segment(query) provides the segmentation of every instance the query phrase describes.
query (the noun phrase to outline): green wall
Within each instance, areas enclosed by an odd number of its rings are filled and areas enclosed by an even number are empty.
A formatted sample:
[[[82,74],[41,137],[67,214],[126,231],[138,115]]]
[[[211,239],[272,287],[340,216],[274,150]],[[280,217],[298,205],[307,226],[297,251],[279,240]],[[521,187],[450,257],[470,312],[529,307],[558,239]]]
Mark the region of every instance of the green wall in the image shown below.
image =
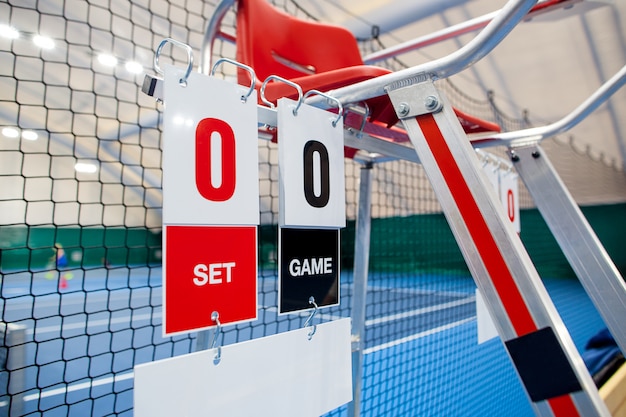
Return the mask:
[[[161,233],[154,233],[144,228],[68,227],[12,227],[0,227],[0,267],[2,271],[13,270],[36,270],[48,268],[55,253],[53,248],[56,242],[61,244],[68,255],[69,267],[101,267],[107,264],[114,265],[143,265],[160,263],[161,243]]]
[[[161,234],[142,228],[64,227],[10,227],[0,227],[0,267],[2,271],[37,270],[49,267],[55,242],[62,244],[68,254],[71,267],[100,267],[104,265],[138,265],[159,264],[161,260]],[[405,272],[467,271],[464,261],[442,213],[401,217],[372,219],[370,267],[371,271]],[[522,210],[521,215],[522,232],[521,237],[532,259],[541,275],[557,277],[573,276],[573,272],[537,210]],[[581,208],[623,276],[626,271],[626,253],[624,242],[626,234],[626,204],[615,204]],[[259,231],[259,262],[261,268],[272,268],[276,266],[277,246],[277,226],[260,226]],[[350,221],[341,233],[342,266],[346,269],[351,269],[353,264],[355,224]]]
[[[467,272],[467,267],[443,214],[430,214],[400,217],[373,219],[371,227],[371,243],[370,270],[375,271],[404,272],[423,272],[448,271]],[[520,216],[522,227],[521,238],[541,276],[562,277],[571,277],[575,275],[537,209],[522,210]],[[626,204],[614,204],[597,206],[583,207],[582,211],[622,274],[626,276],[626,252],[624,241],[626,234]],[[260,232],[260,258],[263,265],[271,265],[270,255],[276,253],[276,226],[262,226]],[[349,270],[353,265],[355,222],[349,222],[341,234],[342,266]]]
[[[521,213],[522,230],[521,237],[533,261],[537,267],[541,275],[550,276],[573,276],[574,274],[561,251],[556,241],[549,231],[542,217],[537,210],[528,210]],[[623,276],[626,276],[626,204],[619,204],[583,207],[581,209],[611,258]]]

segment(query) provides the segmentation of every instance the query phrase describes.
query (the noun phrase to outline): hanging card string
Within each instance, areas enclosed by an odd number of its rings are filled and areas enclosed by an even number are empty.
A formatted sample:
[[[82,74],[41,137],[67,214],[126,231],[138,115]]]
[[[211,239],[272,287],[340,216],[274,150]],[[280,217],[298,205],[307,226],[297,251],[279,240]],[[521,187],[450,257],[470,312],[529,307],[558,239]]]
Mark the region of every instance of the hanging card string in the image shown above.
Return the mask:
[[[348,119],[347,113],[349,112],[353,113],[362,117],[361,123],[358,132],[355,134],[357,138],[362,138],[367,121],[370,115],[370,109],[367,103],[365,101],[357,103],[350,103],[345,107],[344,112],[346,119],[346,123]],[[352,127],[348,129],[353,130]]]
[[[219,314],[217,311],[213,311],[211,315],[211,320],[216,322],[216,327],[213,339],[211,345],[211,349],[217,348],[216,354],[214,358],[214,363],[216,364],[220,362],[221,356],[221,344],[217,347],[217,342],[222,330],[221,328],[221,324],[219,320]]]
[[[310,315],[305,322],[303,327],[305,328],[309,326],[309,325],[312,321],[318,310],[318,306],[315,301],[315,299],[312,295],[309,299],[309,304],[311,304],[314,306],[314,310],[312,311]],[[311,330],[308,335],[309,340],[311,340],[316,331],[316,325],[313,325]]]
[[[154,68],[159,74],[164,75],[163,71],[159,65],[159,59],[163,48],[167,43],[171,43],[174,45],[186,50],[188,59],[188,63],[186,71],[183,77],[178,82],[183,86],[187,86],[187,80],[192,70],[193,66],[193,55],[192,48],[188,45],[179,41],[169,38],[165,38],[159,45],[156,51],[154,61]]]
[[[211,76],[214,76],[217,68],[220,64],[225,63],[229,63],[240,68],[246,70],[250,74],[251,84],[249,89],[246,95],[242,95],[241,100],[245,103],[254,90],[256,83],[256,75],[253,69],[246,65],[230,59],[226,58],[220,58],[214,64],[210,73]]]

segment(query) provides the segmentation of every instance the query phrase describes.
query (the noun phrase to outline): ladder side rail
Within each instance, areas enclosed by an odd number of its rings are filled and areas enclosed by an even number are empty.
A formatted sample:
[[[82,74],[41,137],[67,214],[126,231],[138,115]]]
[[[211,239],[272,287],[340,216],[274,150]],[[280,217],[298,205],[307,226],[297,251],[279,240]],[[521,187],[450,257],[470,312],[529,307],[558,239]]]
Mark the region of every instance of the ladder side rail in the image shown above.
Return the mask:
[[[597,309],[621,350],[626,353],[626,327],[623,322],[626,315],[626,283],[577,204],[558,175],[547,155],[540,146],[533,146],[512,148],[514,165],[532,197],[534,202],[582,285]]]
[[[626,329],[621,321],[626,315],[626,283],[618,270],[561,179],[545,153],[539,146],[540,141],[571,129],[607,100],[626,83],[626,65],[587,99],[571,112],[560,120],[546,126],[484,136],[473,143],[475,147],[490,146],[498,144],[507,146],[518,173],[524,182],[540,212],[572,268],[622,351],[626,353]]]
[[[550,298],[520,239],[500,206],[499,200],[484,178],[478,159],[447,99],[435,90],[433,85],[425,83],[390,91],[389,95],[395,108],[416,109],[400,116],[431,183],[474,279],[485,299],[496,326],[537,414],[541,416],[609,416],[608,411],[568,332]],[[421,112],[426,95],[437,97],[443,104],[440,111]]]

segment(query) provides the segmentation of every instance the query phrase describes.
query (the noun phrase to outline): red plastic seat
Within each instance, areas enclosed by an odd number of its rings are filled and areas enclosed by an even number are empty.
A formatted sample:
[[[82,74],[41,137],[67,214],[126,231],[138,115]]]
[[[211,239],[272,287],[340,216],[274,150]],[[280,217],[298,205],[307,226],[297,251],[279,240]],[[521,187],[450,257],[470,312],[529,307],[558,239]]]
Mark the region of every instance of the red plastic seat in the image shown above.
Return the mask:
[[[275,8],[265,0],[238,0],[237,19],[237,60],[253,68],[259,80],[264,80],[271,75],[278,75],[300,85],[305,92],[314,89],[324,92],[390,73],[388,69],[375,66],[364,65],[355,37],[347,29],[331,25],[299,19]],[[389,128],[398,122],[397,116],[387,96],[368,99],[367,104],[370,110],[369,122]],[[264,93],[267,100],[274,103],[281,97],[297,98],[297,92],[291,87],[283,83],[274,82],[266,85]],[[472,117],[470,123],[466,119],[463,125],[472,129],[499,130],[498,126]],[[250,84],[248,71],[238,70],[238,80],[240,84]]]

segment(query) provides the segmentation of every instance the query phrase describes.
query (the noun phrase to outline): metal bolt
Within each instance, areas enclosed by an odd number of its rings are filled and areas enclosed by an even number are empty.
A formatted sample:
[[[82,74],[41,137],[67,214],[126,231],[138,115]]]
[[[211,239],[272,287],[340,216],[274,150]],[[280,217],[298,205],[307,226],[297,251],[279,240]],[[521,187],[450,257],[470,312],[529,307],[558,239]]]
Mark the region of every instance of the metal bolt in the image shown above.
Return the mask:
[[[533,151],[532,154],[533,158],[537,159],[538,158],[541,156],[539,151],[537,150]]]
[[[403,102],[401,102],[397,110],[397,113],[401,116],[405,116],[409,113],[410,109],[410,107],[407,103]]]
[[[439,106],[439,102],[437,97],[430,95],[431,96],[427,96],[424,103],[427,110],[434,110]]]
[[[510,151],[510,157],[511,159],[514,163],[519,161],[520,159],[519,155],[517,155],[514,151]]]

